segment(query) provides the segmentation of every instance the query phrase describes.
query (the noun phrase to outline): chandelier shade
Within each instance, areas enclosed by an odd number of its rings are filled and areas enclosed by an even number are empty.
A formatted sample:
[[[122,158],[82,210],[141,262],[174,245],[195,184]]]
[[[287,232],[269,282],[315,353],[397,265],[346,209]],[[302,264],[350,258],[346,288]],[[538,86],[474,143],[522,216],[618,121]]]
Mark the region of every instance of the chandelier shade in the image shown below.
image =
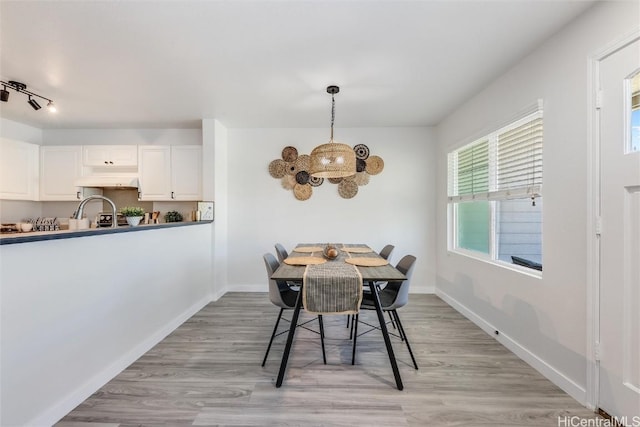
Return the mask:
[[[332,141],[328,143],[320,145],[314,148],[311,153],[310,174],[313,176],[323,178],[336,178],[350,176],[356,174],[356,158],[354,150],[348,145]]]
[[[356,171],[356,157],[354,149],[348,145],[340,143],[334,141],[333,134],[335,115],[335,102],[334,95],[339,92],[339,86],[329,86],[326,91],[332,95],[331,132],[330,142],[318,146],[313,149],[310,155],[310,176],[318,178],[340,178],[355,175]]]

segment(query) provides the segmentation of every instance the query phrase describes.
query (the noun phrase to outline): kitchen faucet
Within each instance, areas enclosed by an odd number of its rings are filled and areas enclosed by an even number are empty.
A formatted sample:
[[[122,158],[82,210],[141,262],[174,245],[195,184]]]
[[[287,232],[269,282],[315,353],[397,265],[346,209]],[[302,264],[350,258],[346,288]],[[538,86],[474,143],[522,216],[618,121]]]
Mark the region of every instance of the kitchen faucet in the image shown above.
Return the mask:
[[[107,202],[111,205],[112,209],[112,222],[111,227],[113,228],[117,227],[117,211],[115,203],[110,199],[101,195],[93,195],[87,197],[81,201],[77,209],[75,213],[74,211],[73,219],[82,219],[84,207],[89,201],[98,199],[103,200]]]

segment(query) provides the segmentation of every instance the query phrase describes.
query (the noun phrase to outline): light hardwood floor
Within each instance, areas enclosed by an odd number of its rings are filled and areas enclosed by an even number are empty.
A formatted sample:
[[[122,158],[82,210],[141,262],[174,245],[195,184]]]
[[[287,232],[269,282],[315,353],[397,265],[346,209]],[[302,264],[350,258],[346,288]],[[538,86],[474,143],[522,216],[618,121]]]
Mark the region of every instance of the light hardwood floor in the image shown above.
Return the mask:
[[[401,392],[396,389],[380,331],[375,331],[359,337],[356,365],[351,366],[351,344],[345,316],[325,316],[327,365],[323,364],[318,335],[298,329],[284,384],[278,390],[275,385],[286,334],[275,339],[266,367],[260,366],[278,311],[263,293],[228,293],[217,302],[211,303],[56,424],[60,427],[157,425],[262,426],[559,426],[558,417],[578,417],[593,419],[594,415],[437,297],[433,295],[411,295],[410,303],[399,312],[420,368],[415,371],[405,346],[400,340],[393,340],[405,388]],[[375,323],[375,313],[361,313]],[[281,322],[280,331],[289,325]]]

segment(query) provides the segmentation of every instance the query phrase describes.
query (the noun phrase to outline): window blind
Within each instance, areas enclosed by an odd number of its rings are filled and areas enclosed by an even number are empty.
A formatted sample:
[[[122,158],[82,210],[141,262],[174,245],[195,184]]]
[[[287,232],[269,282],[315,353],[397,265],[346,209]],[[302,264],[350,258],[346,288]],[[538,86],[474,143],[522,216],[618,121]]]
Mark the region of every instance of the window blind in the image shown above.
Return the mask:
[[[448,187],[449,201],[498,200],[540,196],[542,189],[542,174],[543,122],[542,111],[537,111],[481,139],[449,153],[448,162],[449,183]]]

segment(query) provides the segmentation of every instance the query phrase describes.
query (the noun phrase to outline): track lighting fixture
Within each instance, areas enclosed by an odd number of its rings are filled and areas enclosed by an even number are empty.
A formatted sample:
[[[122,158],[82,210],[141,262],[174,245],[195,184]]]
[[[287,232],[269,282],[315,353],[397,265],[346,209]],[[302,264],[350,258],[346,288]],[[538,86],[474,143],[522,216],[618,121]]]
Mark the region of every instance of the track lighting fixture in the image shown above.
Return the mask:
[[[39,110],[41,107],[38,102],[34,99],[33,100],[30,94],[28,102],[34,110]]]
[[[11,80],[7,82],[0,80],[0,84],[2,84],[3,88],[0,92],[0,100],[3,102],[8,102],[9,97],[10,93],[7,89],[11,89],[19,93],[27,94],[28,98],[28,104],[35,110],[39,110],[41,106],[34,97],[40,98],[44,100],[48,101],[47,107],[50,112],[56,112],[56,108],[52,100],[45,97],[41,95],[26,90],[27,86],[23,83]]]

